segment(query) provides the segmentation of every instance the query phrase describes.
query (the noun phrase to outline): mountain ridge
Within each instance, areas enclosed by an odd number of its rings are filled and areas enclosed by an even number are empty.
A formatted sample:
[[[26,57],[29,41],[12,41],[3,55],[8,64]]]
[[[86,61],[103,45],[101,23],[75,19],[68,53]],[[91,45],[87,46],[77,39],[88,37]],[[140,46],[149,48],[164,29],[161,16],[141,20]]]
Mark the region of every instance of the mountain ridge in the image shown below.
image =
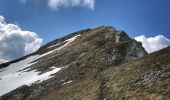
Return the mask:
[[[123,95],[115,95],[121,98],[115,97],[114,99],[114,91],[112,89],[112,85],[115,85],[109,77],[111,76],[114,77],[114,70],[118,69],[119,73],[117,74],[124,74],[119,71],[122,66],[131,65],[134,61],[134,65],[137,66],[136,63],[142,61],[141,59],[148,59],[150,56],[156,54],[154,53],[148,55],[141,43],[129,37],[125,32],[121,31],[109,26],[101,26],[94,29],[88,29],[76,32],[68,35],[64,37],[50,42],[43,46],[36,52],[14,61],[0,65],[0,83],[3,84],[7,80],[11,80],[11,77],[7,77],[11,72],[9,68],[15,68],[12,73],[16,76],[12,79],[15,84],[15,86],[10,84],[0,85],[0,87],[5,87],[8,91],[1,89],[4,93],[0,98],[0,100],[30,100],[34,99],[51,100],[55,99],[60,100],[74,99],[77,100],[104,100],[123,99]],[[126,76],[128,80],[124,79],[129,84],[131,83],[126,75],[126,71],[124,71],[125,76],[120,79]],[[165,55],[161,50],[161,55],[168,57],[170,55]],[[122,94],[123,94],[129,98],[123,90]],[[131,77],[136,77],[136,73],[134,76],[129,73]],[[8,85],[13,87],[9,90]],[[169,49],[165,49],[165,51],[169,52]],[[20,81],[20,84],[19,84],[15,81]],[[106,84],[112,83],[111,86]],[[137,98],[134,94],[132,97]],[[127,67],[127,69],[131,69],[131,67]],[[151,63],[153,60],[151,57]],[[137,68],[133,71],[138,70]],[[109,90],[111,93],[108,94]],[[118,94],[121,92],[116,92]],[[169,61],[166,62],[169,63]]]

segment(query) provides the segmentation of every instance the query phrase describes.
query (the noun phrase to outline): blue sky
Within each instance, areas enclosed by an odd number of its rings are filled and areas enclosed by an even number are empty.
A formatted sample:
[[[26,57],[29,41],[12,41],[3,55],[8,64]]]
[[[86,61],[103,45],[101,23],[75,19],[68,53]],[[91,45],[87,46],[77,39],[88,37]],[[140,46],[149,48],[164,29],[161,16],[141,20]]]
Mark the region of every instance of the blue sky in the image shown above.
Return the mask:
[[[168,46],[170,46],[170,5],[170,0],[0,0],[0,63],[5,61],[9,61],[23,56],[33,52],[40,48],[44,44],[57,38],[62,37],[73,32],[88,28],[94,28],[103,25],[112,26],[118,29],[123,30],[130,36],[138,41],[142,42],[144,48],[150,53],[159,50]]]
[[[51,9],[47,4],[47,0],[30,0],[24,3],[19,0],[0,0],[0,15],[4,16],[7,22],[12,23],[18,24],[23,30],[29,30],[37,33],[41,37],[42,37],[44,41],[43,43],[47,43],[47,42],[75,31],[79,31],[80,29],[89,28],[93,28],[102,25],[109,25],[122,30],[128,32],[131,37],[139,36],[143,34],[148,37],[157,35],[162,34],[170,39],[170,8],[169,3],[170,5],[170,0],[96,0],[94,6],[94,10],[87,7],[82,7],[78,6],[72,7],[61,7],[57,9]]]

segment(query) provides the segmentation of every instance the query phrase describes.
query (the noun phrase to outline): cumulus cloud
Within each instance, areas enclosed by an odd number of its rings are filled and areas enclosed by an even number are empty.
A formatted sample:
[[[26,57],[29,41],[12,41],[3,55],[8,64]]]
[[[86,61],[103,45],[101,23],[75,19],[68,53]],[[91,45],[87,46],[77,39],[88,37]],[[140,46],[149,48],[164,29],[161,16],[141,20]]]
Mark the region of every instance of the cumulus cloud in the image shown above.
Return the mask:
[[[12,60],[23,56],[33,52],[40,48],[42,41],[42,40],[36,33],[28,31],[24,31],[17,25],[13,24],[9,24],[5,22],[5,18],[1,16],[0,17],[0,61],[1,63],[4,62]]]
[[[162,35],[158,35],[154,37],[151,37],[147,38],[143,35],[140,36],[136,37],[135,36],[135,40],[142,42],[143,47],[145,48],[148,53],[150,53],[160,50],[169,46],[170,46],[170,39],[169,39]]]
[[[94,9],[94,6],[95,0],[48,0],[48,4],[51,8],[55,9],[59,9],[58,8],[63,6],[66,7],[72,6],[70,7],[77,6],[83,6],[87,7],[91,9]]]
[[[45,0],[48,6],[53,9],[56,10],[59,8],[64,7],[72,7],[81,6],[89,8],[93,10],[94,8],[95,0]],[[20,2],[25,3],[30,2],[28,1],[33,1],[34,2],[38,0],[20,0]]]

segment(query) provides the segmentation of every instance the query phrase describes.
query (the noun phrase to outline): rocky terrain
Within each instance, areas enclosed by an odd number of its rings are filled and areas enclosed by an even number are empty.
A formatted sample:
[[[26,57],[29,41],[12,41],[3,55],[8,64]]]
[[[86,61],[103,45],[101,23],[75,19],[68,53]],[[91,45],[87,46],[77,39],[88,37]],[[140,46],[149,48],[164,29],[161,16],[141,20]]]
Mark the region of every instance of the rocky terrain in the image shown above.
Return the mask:
[[[141,43],[131,38],[124,32],[113,28],[109,26],[103,26],[93,29],[88,29],[73,33],[68,35],[64,37],[53,41],[43,46],[36,52],[16,60],[0,65],[0,100],[169,100],[170,98],[170,59],[170,47],[160,51],[151,54],[147,54]]]

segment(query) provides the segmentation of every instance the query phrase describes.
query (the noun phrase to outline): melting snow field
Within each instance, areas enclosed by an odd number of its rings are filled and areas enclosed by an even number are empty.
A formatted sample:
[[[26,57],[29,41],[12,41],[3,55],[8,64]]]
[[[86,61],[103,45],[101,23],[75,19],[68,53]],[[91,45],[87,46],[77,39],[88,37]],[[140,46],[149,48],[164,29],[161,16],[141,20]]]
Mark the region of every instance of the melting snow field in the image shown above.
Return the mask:
[[[11,74],[9,74],[5,76],[1,77],[2,78],[4,79],[0,80],[0,96],[9,92],[12,90],[13,90],[23,85],[31,85],[33,83],[37,82],[41,82],[48,79],[52,78],[54,76],[50,76],[55,73],[56,73],[62,69],[63,67],[61,68],[54,68],[53,70],[40,75],[39,76],[39,72],[35,72],[37,71],[35,70],[28,72],[19,72]]]
[[[0,96],[9,92],[21,86],[26,85],[31,85],[33,83],[37,82],[41,82],[48,79],[52,78],[54,76],[50,76],[53,74],[59,72],[62,68],[66,68],[65,67],[57,68],[53,66],[51,71],[49,71],[43,74],[39,75],[40,72],[38,72],[35,70],[34,70],[27,72],[27,70],[28,70],[30,66],[38,62],[33,62],[36,60],[52,53],[53,52],[54,52],[63,48],[76,39],[79,35],[77,35],[65,41],[67,43],[60,47],[46,53],[39,55],[35,55],[28,57],[27,58],[16,63],[10,64],[8,67],[0,69]],[[27,68],[28,68],[28,69],[24,69]]]
[[[81,35],[76,35],[78,36],[75,36],[71,38],[64,41],[65,42],[67,43],[62,46],[57,49],[60,49],[66,46],[70,43],[74,41],[76,39],[78,39],[76,38],[80,36]],[[56,46],[60,44],[56,44],[51,46],[50,46],[47,48],[51,48]]]

